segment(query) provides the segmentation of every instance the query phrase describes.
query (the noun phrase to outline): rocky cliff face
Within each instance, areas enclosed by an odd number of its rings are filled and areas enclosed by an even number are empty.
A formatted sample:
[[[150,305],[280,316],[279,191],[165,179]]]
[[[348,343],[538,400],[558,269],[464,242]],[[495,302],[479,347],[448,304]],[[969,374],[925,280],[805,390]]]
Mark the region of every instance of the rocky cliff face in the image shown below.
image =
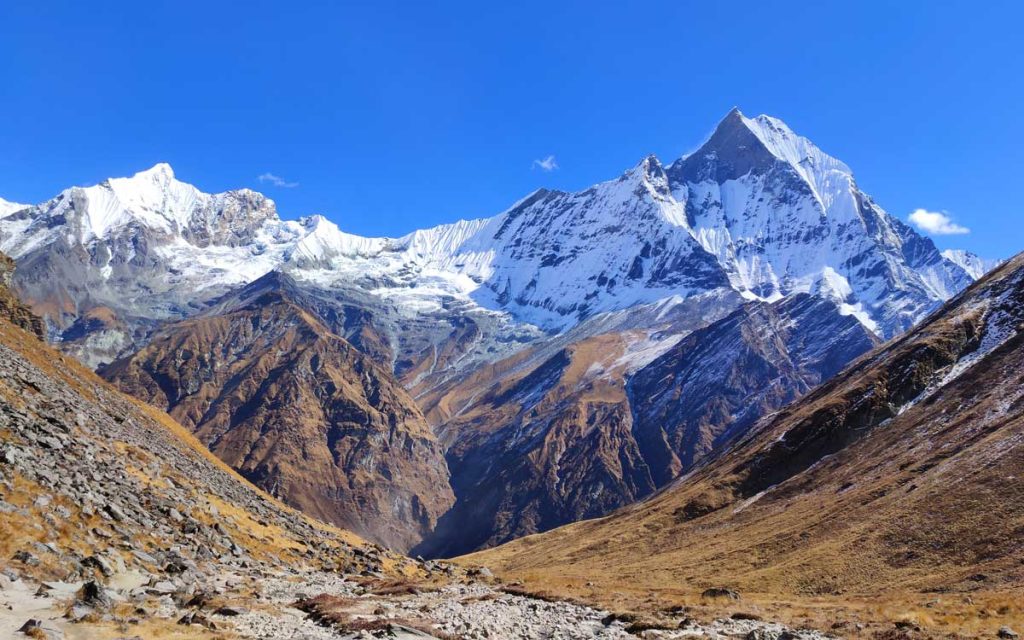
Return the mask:
[[[35,335],[41,340],[45,340],[45,327],[42,319],[37,316],[20,301],[11,290],[12,281],[15,268],[15,261],[0,252],[0,318]]]
[[[568,345],[531,366],[515,360],[496,364],[493,369],[438,401],[445,404],[453,416],[437,425],[449,447],[447,453],[457,500],[455,506],[419,551],[433,555],[452,555],[503,542],[573,521],[600,516],[653,493],[705,458],[714,455],[757,420],[802,395],[877,344],[877,338],[853,317],[841,314],[834,303],[802,293],[775,303],[749,302],[727,316],[659,348],[660,356],[645,355],[635,344],[646,342],[628,333],[604,334]],[[467,405],[459,402],[462,394],[472,397]]]
[[[417,407],[392,376],[293,302],[277,277],[268,277],[221,301],[216,311],[166,327],[141,351],[102,370],[103,375],[124,390],[165,410],[195,433],[218,456],[256,484],[303,511],[400,550],[408,549],[430,530],[453,502],[443,452]]]
[[[831,302],[803,293],[774,303],[750,302],[723,320],[692,333],[630,378],[627,388],[634,414],[634,433],[659,487],[665,484],[748,429],[758,419],[800,397],[878,344],[878,339],[853,317],[841,315]]]

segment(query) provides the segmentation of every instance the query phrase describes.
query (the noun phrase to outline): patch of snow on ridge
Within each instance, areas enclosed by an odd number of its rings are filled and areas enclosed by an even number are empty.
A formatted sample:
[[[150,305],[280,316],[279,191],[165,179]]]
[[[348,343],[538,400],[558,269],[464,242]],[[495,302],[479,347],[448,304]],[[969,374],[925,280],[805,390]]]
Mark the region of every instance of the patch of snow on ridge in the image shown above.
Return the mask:
[[[837,272],[831,267],[825,267],[820,274],[820,279],[809,288],[808,292],[833,301],[837,306],[841,315],[852,316],[871,332],[877,335],[881,335],[881,330],[878,323],[874,321],[862,302],[848,302],[853,296],[853,290],[846,278]]]
[[[31,205],[22,204],[10,201],[0,198],[0,218],[4,218],[13,213],[29,207]]]
[[[666,353],[686,337],[687,333],[679,333],[666,336],[659,336],[649,332],[645,337],[628,343],[623,354],[608,368],[612,370],[623,369],[626,375],[630,375],[646,366]]]
[[[974,278],[978,279],[996,267],[1003,263],[1001,260],[984,259],[971,252],[963,250],[948,249],[941,252],[943,257],[952,262],[963,269]]]
[[[750,506],[755,503],[775,487],[775,484],[745,500],[733,509],[732,514],[735,515],[740,513]]]
[[[308,261],[316,262],[329,261],[335,258],[373,258],[387,248],[389,240],[382,238],[369,238],[342,232],[337,225],[321,215],[313,215],[298,221],[305,233],[288,253],[289,259],[299,262]]]
[[[852,186],[852,170],[843,162],[823,152],[808,139],[796,134],[782,121],[766,115],[761,115],[754,118],[743,117],[744,123],[773,155],[791,165],[812,188],[824,211],[834,215],[833,205],[846,206],[849,200],[840,196],[844,191],[848,192]]]
[[[996,297],[983,300],[963,312],[967,315],[982,308],[985,315],[983,334],[980,343],[976,349],[956,362],[936,381],[931,384],[917,397],[899,409],[899,413],[906,411],[954,381],[972,367],[1012,338],[1017,335],[1024,320],[1024,310],[1012,296],[1019,296],[1024,288],[1024,273],[1019,273],[1010,281],[1003,284],[1003,289]]]

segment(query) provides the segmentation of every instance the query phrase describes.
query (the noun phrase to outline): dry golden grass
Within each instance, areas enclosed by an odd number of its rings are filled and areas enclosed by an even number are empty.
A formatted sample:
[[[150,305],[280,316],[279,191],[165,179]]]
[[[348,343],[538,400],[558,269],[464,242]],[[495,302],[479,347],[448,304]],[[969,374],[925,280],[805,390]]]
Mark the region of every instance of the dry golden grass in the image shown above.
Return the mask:
[[[37,556],[42,563],[37,567],[24,567],[25,572],[47,577],[58,577],[61,573],[54,555],[35,551],[32,547],[32,543],[54,543],[63,550],[72,550],[84,555],[92,555],[91,549],[84,541],[82,533],[97,522],[97,517],[87,518],[83,516],[77,506],[61,496],[56,497],[49,508],[62,505],[72,514],[70,518],[54,520],[52,524],[44,524],[40,508],[33,505],[37,497],[49,494],[43,488],[19,474],[7,472],[12,488],[4,493],[4,501],[28,511],[28,516],[18,512],[4,514],[0,521],[0,558],[9,559],[18,551],[25,550]]]
[[[699,592],[668,588],[640,588],[619,582],[599,584],[578,577],[560,579],[547,574],[513,573],[502,576],[523,581],[523,586],[507,588],[501,591],[552,601],[563,600],[596,606],[619,614],[623,620],[646,622],[657,621],[661,612],[673,612],[675,619],[683,615],[705,623],[721,617],[752,615],[768,620],[781,622],[794,628],[808,628],[831,632],[843,637],[853,635],[862,636],[892,629],[897,621],[907,621],[931,636],[993,637],[1001,626],[1008,626],[1018,631],[1024,627],[1024,598],[1015,590],[980,592],[965,594],[924,594],[907,591],[887,593],[883,596],[815,597],[786,596],[758,593],[743,593],[739,601],[702,598]]]

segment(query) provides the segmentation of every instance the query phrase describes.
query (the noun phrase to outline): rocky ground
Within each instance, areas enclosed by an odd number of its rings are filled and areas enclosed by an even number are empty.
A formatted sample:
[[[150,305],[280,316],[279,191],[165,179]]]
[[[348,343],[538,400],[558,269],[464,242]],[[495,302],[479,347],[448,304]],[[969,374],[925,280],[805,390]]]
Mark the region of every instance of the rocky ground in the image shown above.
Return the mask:
[[[541,599],[479,575],[443,584],[420,584],[323,572],[277,571],[257,578],[230,570],[184,588],[177,584],[145,584],[138,573],[117,574],[103,588],[92,582],[39,581],[9,578],[17,572],[7,569],[0,581],[0,633],[4,638],[20,636],[55,638],[142,638],[179,632],[182,637],[205,637],[310,640],[349,638],[483,638],[617,639],[726,638],[814,640],[826,637],[814,631],[795,631],[759,620],[722,618],[701,624],[679,610],[641,618],[624,614],[616,615],[573,602]]]

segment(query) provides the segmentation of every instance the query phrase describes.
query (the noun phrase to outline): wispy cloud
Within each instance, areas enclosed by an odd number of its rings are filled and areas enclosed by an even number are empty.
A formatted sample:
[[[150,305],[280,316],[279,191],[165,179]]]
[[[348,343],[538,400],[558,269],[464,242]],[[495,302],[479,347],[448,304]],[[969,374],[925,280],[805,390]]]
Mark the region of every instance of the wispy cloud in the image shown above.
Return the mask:
[[[559,168],[554,155],[549,155],[542,159],[535,159],[532,164],[532,168],[538,168],[545,172],[551,172]]]
[[[924,232],[936,235],[958,235],[970,233],[970,229],[955,223],[950,216],[943,212],[934,212],[923,209],[917,209],[908,216],[911,223]]]
[[[276,187],[287,188],[294,188],[299,186],[299,182],[290,182],[281,177],[269,172],[266,172],[257,177],[260,183],[269,183]]]

